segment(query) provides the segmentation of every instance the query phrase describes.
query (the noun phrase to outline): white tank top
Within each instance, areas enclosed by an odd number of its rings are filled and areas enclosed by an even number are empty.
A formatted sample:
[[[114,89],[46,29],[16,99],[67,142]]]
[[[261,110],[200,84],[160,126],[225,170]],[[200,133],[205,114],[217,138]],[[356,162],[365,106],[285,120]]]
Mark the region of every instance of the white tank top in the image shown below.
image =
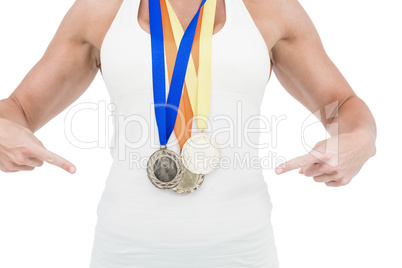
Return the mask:
[[[274,268],[279,267],[270,216],[272,207],[266,184],[262,175],[262,169],[248,164],[258,159],[259,134],[254,131],[244,135],[243,131],[246,127],[250,129],[259,127],[261,122],[258,118],[261,103],[270,73],[270,60],[267,47],[242,0],[225,0],[226,20],[223,28],[212,37],[212,67],[209,125],[207,130],[221,146],[223,163],[219,169],[207,175],[199,189],[189,194],[180,194],[173,191],[156,188],[147,177],[146,164],[150,155],[160,148],[153,104],[151,44],[150,34],[141,28],[137,19],[140,0],[124,0],[104,39],[101,49],[102,75],[110,95],[114,128],[110,151],[113,161],[97,211],[98,219],[95,233],[90,268],[151,267],[159,268],[196,267],[245,267]],[[180,148],[173,132],[167,146],[179,154]]]

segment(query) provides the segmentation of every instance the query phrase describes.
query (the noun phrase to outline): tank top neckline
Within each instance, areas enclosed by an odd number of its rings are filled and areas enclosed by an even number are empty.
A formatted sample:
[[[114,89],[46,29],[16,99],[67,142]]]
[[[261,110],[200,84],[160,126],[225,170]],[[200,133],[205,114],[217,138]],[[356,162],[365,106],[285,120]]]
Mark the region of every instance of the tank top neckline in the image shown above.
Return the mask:
[[[230,2],[231,1],[223,0],[225,4],[225,22],[223,26],[218,32],[213,34],[212,36],[213,40],[216,36],[220,36],[222,32],[223,31],[227,31],[228,26],[230,25],[231,18],[230,9],[228,6],[228,2]],[[141,0],[136,0],[136,7],[133,22],[134,25],[137,29],[138,30],[143,33],[144,36],[150,38],[150,33],[146,32],[140,25],[138,19],[139,6],[141,2]]]

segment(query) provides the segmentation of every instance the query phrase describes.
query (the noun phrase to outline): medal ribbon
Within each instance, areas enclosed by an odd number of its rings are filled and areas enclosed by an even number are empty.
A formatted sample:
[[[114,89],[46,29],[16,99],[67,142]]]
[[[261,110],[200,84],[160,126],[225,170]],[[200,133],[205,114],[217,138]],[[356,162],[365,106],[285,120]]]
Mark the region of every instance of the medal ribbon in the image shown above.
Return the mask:
[[[193,57],[190,56],[189,62],[185,79],[188,91],[188,95],[191,105],[193,113],[196,117],[198,127],[202,132],[206,127],[207,120],[209,113],[211,78],[212,43],[213,28],[215,19],[216,4],[218,0],[210,0],[203,6],[202,23],[200,34],[199,46],[194,47],[199,49],[199,53],[193,53]],[[182,26],[169,2],[166,2],[176,44],[179,44],[184,32]],[[180,131],[176,131],[180,126],[176,124],[175,129],[176,135]],[[189,131],[186,130],[186,136]],[[190,125],[187,123],[186,128]]]
[[[205,5],[204,10],[203,19],[202,23],[200,40],[199,59],[198,82],[197,103],[195,115],[196,117],[198,127],[201,132],[206,129],[207,123],[207,119],[209,115],[210,101],[211,79],[211,72],[212,50],[212,39],[215,17],[216,10],[217,0],[211,0]]]
[[[203,17],[203,12],[205,5],[200,9],[200,18],[198,22],[192,47],[186,74],[184,87],[179,107],[179,111],[174,128],[174,130],[181,149],[186,141],[191,135],[193,112],[188,94],[188,88],[193,86],[192,92],[197,92],[197,75],[194,70],[198,68],[198,61],[199,41],[201,28],[201,24]],[[170,81],[173,72],[174,64],[177,52],[177,44],[179,44],[183,34],[182,27],[173,9],[168,1],[161,1],[161,5],[163,26],[163,30],[167,59],[168,73]],[[182,30],[179,32],[175,31],[176,35],[173,34],[172,25]]]
[[[164,46],[163,29],[161,7],[161,0],[149,0],[149,11],[152,57],[152,74],[154,103],[155,115],[158,127],[159,139],[161,145],[166,145],[170,136],[173,131],[177,115],[183,88],[184,81],[195,33],[201,8],[205,4],[206,0],[202,0],[198,10],[188,26],[180,42],[170,85],[167,101],[166,100],[165,64],[164,59],[165,55]]]
[[[177,116],[176,123],[174,129],[181,149],[187,140],[191,135],[193,113],[197,115],[197,107],[206,108],[201,111],[201,116],[197,117],[197,124],[202,131],[206,126],[205,120],[208,116],[209,110],[209,94],[210,90],[212,37],[216,6],[216,0],[210,0],[202,7],[200,14],[201,18],[198,23],[191,53],[185,79],[185,87],[179,107],[180,112]],[[181,24],[169,2],[167,0],[166,5],[168,14],[163,15],[167,20],[170,19],[170,27],[164,27],[164,37],[169,39],[166,43],[173,43],[171,30],[173,30],[174,41],[176,45],[180,43],[184,31]],[[203,66],[207,75],[203,76],[198,74],[199,66],[199,50],[202,50],[199,46],[200,36],[201,31],[204,35],[203,42],[203,48],[207,51],[203,54],[210,60],[205,60]],[[198,80],[206,81],[202,84],[207,86],[206,90],[198,91]],[[204,95],[207,98],[198,98],[197,94]],[[199,100],[206,102],[206,105],[200,104]],[[175,47],[172,44],[172,55]],[[204,31],[205,27],[211,30]],[[167,11],[162,9],[162,14]],[[168,66],[172,66],[169,62],[168,58]]]

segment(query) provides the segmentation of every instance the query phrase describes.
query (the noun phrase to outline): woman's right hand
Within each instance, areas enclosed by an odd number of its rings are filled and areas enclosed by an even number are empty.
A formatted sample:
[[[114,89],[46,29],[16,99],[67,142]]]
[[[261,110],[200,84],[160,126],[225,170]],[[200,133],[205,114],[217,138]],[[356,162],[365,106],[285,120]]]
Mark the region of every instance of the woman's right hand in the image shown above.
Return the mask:
[[[36,167],[40,167],[45,162],[55,165],[73,174],[76,170],[76,167],[70,162],[56,154],[47,150],[42,143],[42,142],[37,139],[31,130],[6,119],[0,118],[0,170],[4,172],[15,172],[23,170],[32,170]]]

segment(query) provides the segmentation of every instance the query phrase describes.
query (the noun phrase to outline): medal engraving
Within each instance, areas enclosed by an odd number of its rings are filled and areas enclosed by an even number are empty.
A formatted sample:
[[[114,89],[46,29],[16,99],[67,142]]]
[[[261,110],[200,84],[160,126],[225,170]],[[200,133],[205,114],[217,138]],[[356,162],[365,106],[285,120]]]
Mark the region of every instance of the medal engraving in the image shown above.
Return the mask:
[[[177,169],[176,164],[171,158],[167,157],[161,157],[155,161],[154,168],[154,173],[157,178],[158,179],[163,182],[168,182],[172,181],[175,177],[177,173]]]
[[[163,148],[159,150],[152,154],[148,161],[147,166],[147,173],[148,177],[154,186],[161,189],[170,189],[178,185],[182,178],[185,168],[182,163],[179,156],[174,152],[163,147]]]

